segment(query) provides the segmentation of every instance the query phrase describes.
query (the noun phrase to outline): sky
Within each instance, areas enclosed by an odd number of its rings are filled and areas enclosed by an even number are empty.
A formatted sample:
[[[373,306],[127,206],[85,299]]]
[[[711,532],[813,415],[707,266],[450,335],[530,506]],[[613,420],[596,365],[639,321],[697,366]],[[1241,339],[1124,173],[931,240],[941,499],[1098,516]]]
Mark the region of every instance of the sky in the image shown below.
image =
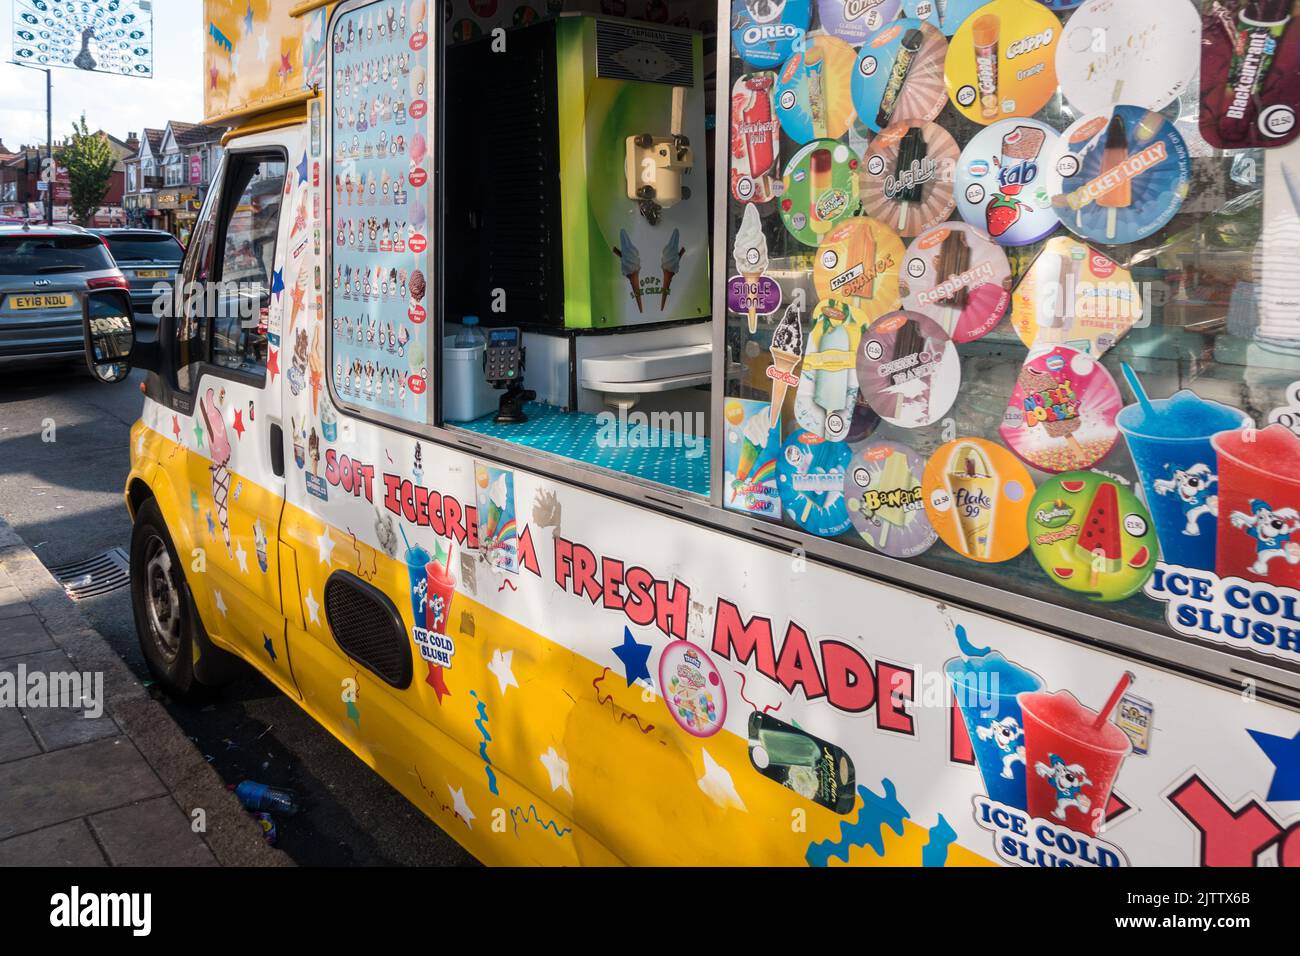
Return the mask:
[[[66,69],[53,69],[53,123],[55,140],[65,137],[84,109],[90,130],[103,129],[124,141],[128,133],[149,127],[162,129],[168,120],[199,122],[202,117],[202,0],[166,0],[154,3],[154,77],[147,80]],[[11,150],[25,143],[46,142],[45,72],[13,65],[12,0],[0,0],[0,140]]]

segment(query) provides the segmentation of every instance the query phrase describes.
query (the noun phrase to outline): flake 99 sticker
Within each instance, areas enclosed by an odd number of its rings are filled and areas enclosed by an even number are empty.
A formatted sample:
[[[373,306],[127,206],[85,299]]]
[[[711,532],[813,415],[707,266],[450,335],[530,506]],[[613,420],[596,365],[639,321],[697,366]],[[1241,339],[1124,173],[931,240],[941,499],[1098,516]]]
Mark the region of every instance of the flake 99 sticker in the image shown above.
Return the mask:
[[[1062,29],[1057,16],[1036,0],[993,0],[967,18],[952,37],[945,66],[945,82],[954,107],[971,121],[986,125],[1007,117],[1033,116],[1051,100],[1057,89],[1056,52]]]
[[[718,669],[707,653],[695,645],[679,639],[669,644],[662,653],[659,664],[659,689],[670,714],[682,729],[696,737],[708,737],[718,732],[724,724],[727,711],[726,691]]]
[[[1028,544],[1026,520],[1034,486],[1027,470],[1009,451],[987,440],[968,437],[957,439],[940,447],[928,460],[922,482],[925,506],[934,528],[944,542],[960,554],[983,563],[1003,562],[1020,554]]]

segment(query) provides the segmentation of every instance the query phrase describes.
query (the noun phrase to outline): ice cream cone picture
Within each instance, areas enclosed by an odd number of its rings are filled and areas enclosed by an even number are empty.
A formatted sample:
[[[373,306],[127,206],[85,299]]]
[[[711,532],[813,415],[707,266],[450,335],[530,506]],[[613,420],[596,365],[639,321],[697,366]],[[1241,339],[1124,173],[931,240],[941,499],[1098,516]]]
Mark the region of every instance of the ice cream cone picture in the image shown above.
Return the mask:
[[[626,230],[620,230],[620,245],[613,250],[615,255],[620,256],[620,267],[623,275],[629,283],[639,313],[643,313],[640,279],[641,261],[639,252],[629,236]]]
[[[680,237],[679,230],[675,228],[661,253],[662,282],[661,287],[661,311],[665,310],[674,276],[680,271],[681,263],[681,258],[686,252],[685,248],[680,246]]]
[[[959,438],[938,448],[926,464],[922,484],[926,512],[938,535],[958,553],[984,563],[1002,562],[1016,556],[1027,547],[1026,517],[1034,486],[1027,470],[1008,452],[993,442],[976,438]]]
[[[779,431],[771,426],[771,409],[769,403],[758,400],[727,398],[724,408],[725,431],[724,442],[724,486],[728,492],[724,497],[724,505],[730,509],[771,519],[779,518],[780,502],[776,484],[776,453],[779,442]]]
[[[950,455],[945,474],[946,484],[958,508],[957,521],[964,550],[973,557],[984,560],[989,558],[992,547],[993,518],[997,500],[998,480],[993,468],[977,445],[959,445]]]
[[[790,387],[797,385],[798,379],[795,372],[803,356],[802,314],[793,303],[787,310],[773,334],[770,349],[772,364],[766,373],[772,381],[769,420],[769,428],[775,428],[780,422],[785,395]]]
[[[233,555],[229,519],[230,474],[227,467],[231,456],[231,449],[222,412],[216,403],[213,388],[208,388],[200,404],[201,412],[207,429],[211,463],[210,467],[213,500],[228,555]]]
[[[757,333],[757,318],[759,306],[759,280],[767,270],[769,265],[767,241],[762,228],[762,224],[757,208],[746,204],[740,227],[736,232],[733,249],[733,256],[736,267],[745,282],[745,300],[749,331],[751,335]]]

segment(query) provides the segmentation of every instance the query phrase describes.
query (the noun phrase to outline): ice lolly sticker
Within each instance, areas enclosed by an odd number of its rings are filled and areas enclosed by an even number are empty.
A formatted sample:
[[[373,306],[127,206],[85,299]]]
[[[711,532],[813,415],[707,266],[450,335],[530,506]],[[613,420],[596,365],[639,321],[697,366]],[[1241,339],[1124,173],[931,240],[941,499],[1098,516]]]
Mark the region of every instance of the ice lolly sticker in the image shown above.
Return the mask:
[[[770,346],[772,365],[768,367],[767,376],[772,381],[769,417],[769,428],[776,428],[781,420],[785,397],[789,388],[798,386],[798,379],[795,372],[803,357],[802,311],[792,304],[786,311],[781,321],[774,331]]]
[[[843,492],[845,475],[851,452],[845,442],[826,442],[813,433],[800,430],[792,434],[783,445],[778,461],[778,485],[785,514],[798,526],[811,533],[825,537],[834,537],[848,530],[851,522]]]
[[[994,0],[980,8],[965,21],[951,38],[945,66],[945,80],[949,95],[956,109],[973,122],[986,125],[1004,118],[1033,116],[1047,104],[1056,92],[1057,80],[1055,57],[1061,31],[1060,20],[1037,0]]]
[[[658,669],[661,694],[670,714],[682,729],[695,737],[710,737],[723,727],[727,713],[727,697],[720,673],[712,660],[704,650],[684,640],[677,640],[667,645],[661,655]]]
[[[951,37],[968,17],[975,11],[986,4],[989,0],[903,0],[903,16],[923,21],[939,29],[947,36]]]
[[[953,186],[960,150],[950,134],[936,123],[905,121],[889,127],[874,138],[862,165],[862,188],[863,204],[868,215],[892,226],[900,236],[911,237],[948,219],[955,207]]]
[[[1056,230],[1060,223],[1047,188],[1047,166],[1055,152],[1058,136],[1053,128],[1037,120],[1020,118],[996,122],[972,137],[961,154],[956,169],[955,195],[961,216],[965,221],[982,229],[1000,245],[1017,246],[1034,243]]]
[[[922,480],[925,507],[935,529],[944,542],[960,554],[984,563],[1003,562],[1020,554],[1027,546],[1026,518],[1034,486],[1027,470],[1005,449],[989,441],[976,438],[959,438],[940,447],[928,460]]]
[[[858,396],[858,384],[855,361],[856,349],[865,323],[857,311],[843,300],[831,298],[821,301],[813,310],[811,327],[794,407],[796,422],[808,432],[826,441],[843,442],[848,435]],[[790,365],[788,352],[777,349],[774,335],[773,362],[783,368]]]
[[[1049,578],[1063,588],[1088,595],[1092,600],[1106,602],[1122,600],[1138,592],[1155,569],[1158,552],[1157,534],[1149,513],[1129,487],[1091,471],[1078,471],[1052,478],[1040,486],[1031,502],[1029,512],[1030,551]]]
[[[910,558],[922,553],[938,538],[925,510],[921,482],[925,462],[910,446],[890,441],[874,441],[852,446],[852,457],[846,471],[844,494],[852,523],[863,539],[880,551],[893,557]]]
[[[863,43],[871,34],[897,19],[902,9],[903,0],[816,0],[821,28],[856,47]]]
[[[1018,457],[1039,470],[1055,473],[1085,469],[1105,458],[1119,437],[1114,420],[1122,405],[1118,389],[1109,372],[1093,358],[1066,346],[1058,346],[1032,357],[1021,368],[999,430],[1004,442]]]
[[[857,57],[851,83],[851,93],[860,122],[876,133],[892,125],[896,120],[927,121],[935,119],[946,105],[947,95],[943,80],[943,70],[948,44],[943,34],[935,27],[917,20],[900,20],[877,31],[863,43]]]
[[[817,246],[821,240],[836,224],[852,215],[858,207],[859,188],[858,179],[859,158],[852,148],[834,140],[813,140],[796,152],[786,167],[783,176],[783,189],[779,206],[781,217],[788,231],[800,242],[809,246]]]
[[[726,424],[724,457],[725,481],[724,503],[727,508],[773,519],[780,519],[780,502],[776,482],[776,457],[780,446],[779,430],[771,424],[771,405],[762,401],[728,398],[725,403],[724,414]]]
[[[513,471],[476,463],[475,470],[479,547],[491,566],[513,573],[518,572],[517,545],[517,525],[515,507]]]
[[[779,147],[779,125],[775,117],[775,72],[765,71],[743,75],[735,81],[731,95],[731,131],[730,181],[732,195],[739,202],[766,202],[774,197],[773,178]]]
[[[850,84],[856,56],[854,49],[842,40],[830,35],[822,35],[808,40],[804,49],[796,52],[782,68],[778,76],[777,99],[777,115],[782,131],[796,143],[806,143],[813,139],[840,139],[848,130],[855,116]]]
[[[757,318],[760,301],[759,279],[767,270],[769,262],[767,244],[757,208],[753,204],[745,206],[741,224],[734,239],[733,256],[738,271],[744,281],[745,297],[745,307],[750,335],[757,331]]]
[[[1057,213],[1068,229],[1079,237],[1109,244],[1127,244],[1145,239],[1165,226],[1178,211],[1187,194],[1191,178],[1191,160],[1187,145],[1173,124],[1165,116],[1136,106],[1120,105],[1108,115],[1084,117],[1063,133],[1048,175],[1048,185]]]
[[[954,222],[946,222],[923,233],[908,248],[900,278],[900,288],[905,309],[923,314],[934,320],[958,343],[976,340],[993,330],[1004,316],[1011,301],[1011,272],[1006,253],[982,231],[972,226]]]
[[[1058,236],[1048,242],[1014,291],[1012,323],[1023,342],[1032,349],[1047,345],[1064,344],[1097,358],[1114,346],[1143,315],[1143,306],[1140,290],[1129,271],[1120,267],[1107,256],[1070,237]]]
[[[961,369],[959,356],[949,337],[937,323],[922,314],[900,311],[880,318],[864,332],[857,356],[857,378],[864,398],[885,421],[903,428],[925,427],[942,418],[952,406],[960,387]]]
[[[809,25],[811,10],[811,0],[732,0],[731,9],[732,42],[736,51],[745,62],[759,68],[771,68],[785,62],[802,39]]]
[[[748,745],[751,764],[764,776],[810,800],[841,814],[849,814],[856,801],[855,774],[852,760],[843,749],[814,736],[769,714],[756,711],[750,714],[748,726]]]
[[[1300,107],[1300,17],[1296,17],[1295,0],[1217,0],[1205,6],[1202,24],[1200,128],[1205,140],[1218,149],[1269,148],[1284,146],[1299,136],[1296,112]]]
[[[817,294],[821,299],[834,298],[847,301],[860,321],[867,323],[900,307],[899,272],[904,254],[904,243],[888,225],[871,218],[853,217],[841,223],[825,236],[816,254],[813,277]]]
[[[1199,15],[1190,0],[1090,0],[1068,19],[1056,56],[1057,71],[1062,92],[1078,116],[1103,113],[1119,102],[1161,111],[1186,91],[1198,68],[1201,33]]]

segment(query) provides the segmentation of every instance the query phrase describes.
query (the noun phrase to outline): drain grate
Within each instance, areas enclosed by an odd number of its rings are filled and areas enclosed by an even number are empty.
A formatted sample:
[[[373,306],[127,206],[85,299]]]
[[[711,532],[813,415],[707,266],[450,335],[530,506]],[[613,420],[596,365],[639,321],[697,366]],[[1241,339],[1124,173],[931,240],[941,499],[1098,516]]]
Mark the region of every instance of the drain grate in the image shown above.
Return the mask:
[[[77,600],[104,594],[126,586],[129,582],[129,556],[123,548],[116,547],[91,558],[50,568],[51,573],[57,578],[71,597]]]

